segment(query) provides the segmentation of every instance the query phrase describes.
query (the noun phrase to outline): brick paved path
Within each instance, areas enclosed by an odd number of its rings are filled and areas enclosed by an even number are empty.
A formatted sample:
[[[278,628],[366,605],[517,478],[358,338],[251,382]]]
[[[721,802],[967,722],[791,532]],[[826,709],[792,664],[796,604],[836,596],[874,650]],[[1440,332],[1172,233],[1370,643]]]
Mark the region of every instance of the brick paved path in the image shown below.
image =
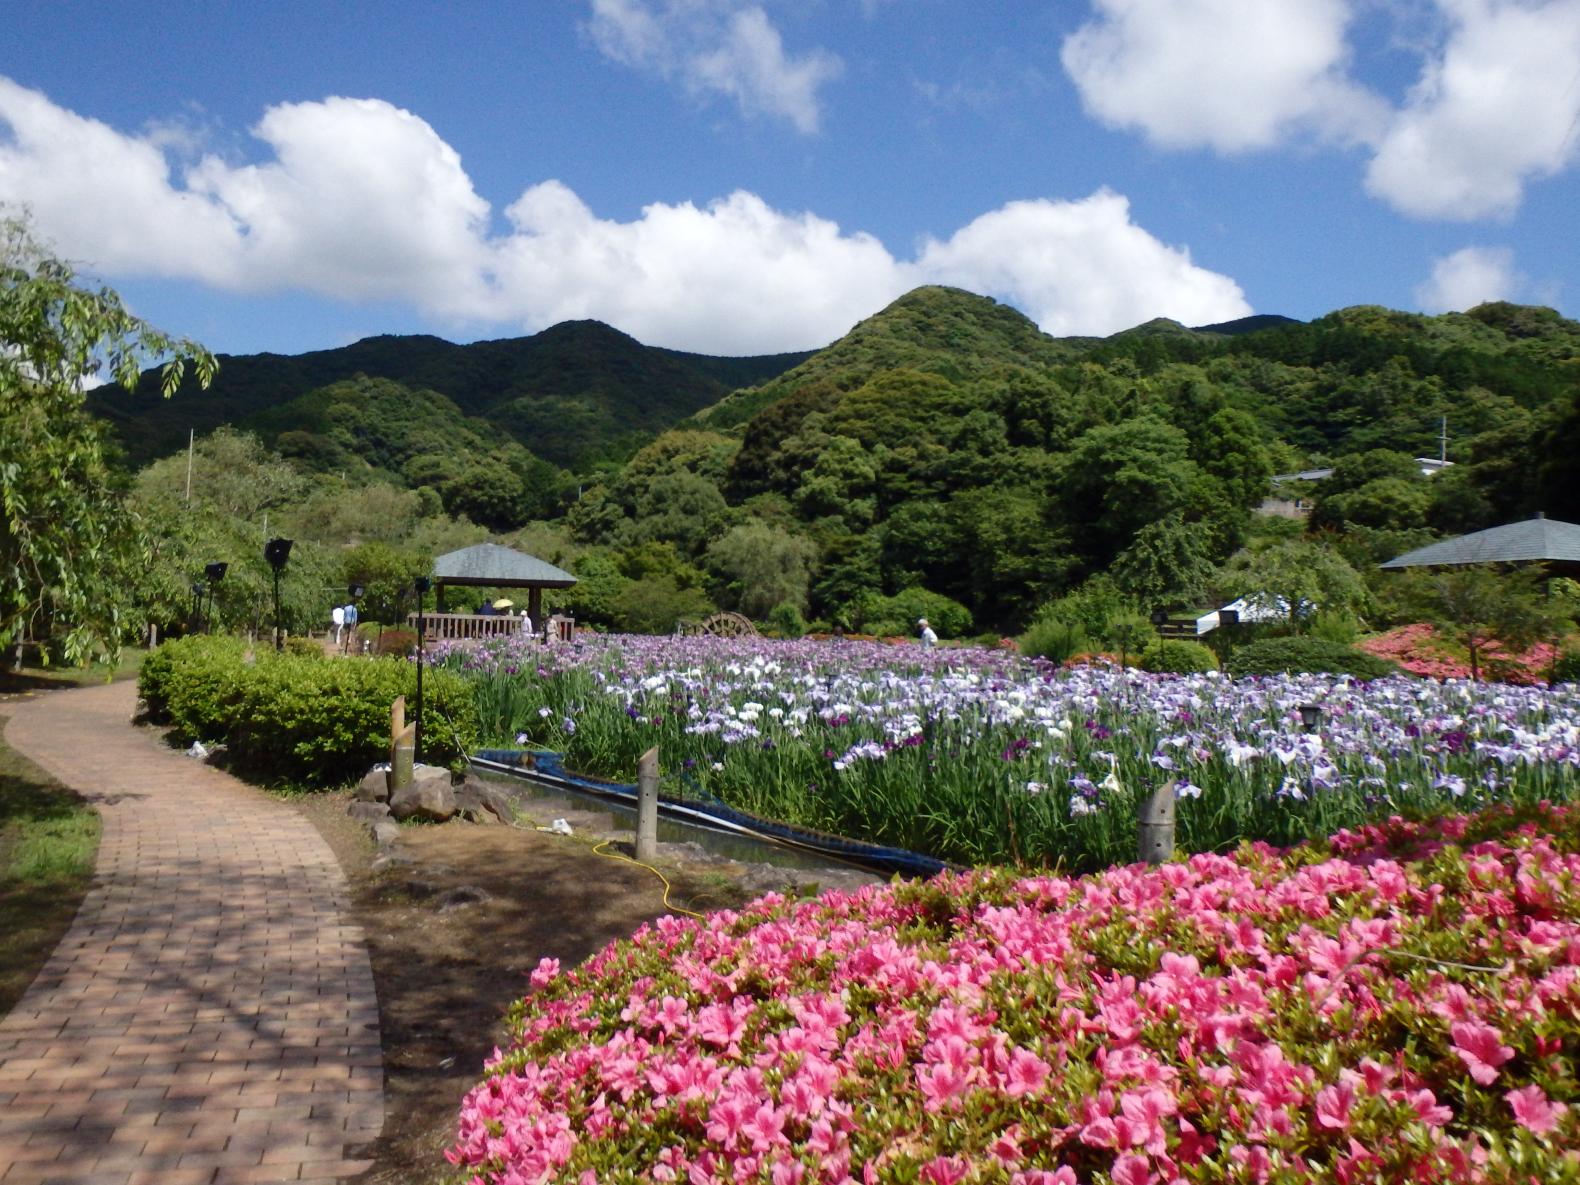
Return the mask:
[[[0,1185],[111,1185],[340,1180],[370,1166],[356,1156],[380,1131],[384,1113],[376,994],[362,934],[347,919],[347,888],[333,855],[310,824],[283,804],[159,743],[154,734],[131,727],[135,685],[123,683],[48,694],[14,704],[5,741],[93,802],[105,820],[95,880],[68,934],[25,997],[0,1024]]]

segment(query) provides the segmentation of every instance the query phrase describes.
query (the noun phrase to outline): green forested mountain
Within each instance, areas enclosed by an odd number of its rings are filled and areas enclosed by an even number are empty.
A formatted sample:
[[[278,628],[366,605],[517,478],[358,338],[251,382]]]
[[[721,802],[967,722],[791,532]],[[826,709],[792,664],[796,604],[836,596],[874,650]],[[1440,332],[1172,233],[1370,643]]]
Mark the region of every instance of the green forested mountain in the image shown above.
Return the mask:
[[[433,339],[379,338],[301,358],[228,358],[215,392],[171,401],[108,392],[96,401],[135,450],[179,451],[188,423],[235,423],[323,487],[275,521],[362,523],[346,539],[397,549],[378,563],[392,572],[421,564],[422,539],[458,538],[481,524],[581,576],[567,606],[590,623],[660,630],[717,606],[793,624],[803,616],[852,628],[905,629],[922,611],[949,631],[1018,629],[1050,601],[1098,582],[1135,608],[1186,607],[1269,580],[1256,557],[1273,545],[1287,572],[1336,571],[1355,589],[1376,561],[1439,537],[1534,513],[1580,520],[1580,326],[1547,309],[1497,304],[1435,318],[1358,305],[1307,323],[1267,316],[1192,329],[1161,318],[1107,338],[1051,338],[1013,309],[957,289],[926,287],[908,294],[816,354],[721,360],[648,349],[596,322],[566,324],[532,338],[459,347]],[[1331,467],[1327,481],[1288,491],[1317,504],[1306,525],[1255,517],[1275,473]],[[409,534],[367,526],[404,498],[425,526]],[[1450,469],[1428,480],[1414,458],[1438,455],[1445,434]],[[314,539],[332,548],[334,531],[313,527]]]
[[[187,384],[169,401],[162,399],[151,374],[134,394],[110,388],[91,395],[91,410],[112,424],[132,464],[141,464],[185,446],[189,429],[204,433],[223,424],[259,431],[269,443],[274,433],[297,427],[279,413],[280,406],[331,384],[363,376],[391,380],[409,388],[440,393],[464,415],[486,421],[543,460],[559,466],[580,466],[625,455],[640,443],[735,388],[764,381],[807,358],[806,353],[744,358],[718,358],[648,347],[598,321],[563,323],[530,337],[458,345],[430,336],[378,336],[345,347],[296,355],[220,355],[220,375],[206,393]]]
[[[1273,472],[1337,463],[1313,525],[1346,543],[1361,566],[1442,532],[1470,530],[1543,508],[1556,515],[1575,505],[1572,452],[1560,444],[1577,436],[1580,327],[1548,310],[1489,304],[1466,314],[1426,317],[1365,306],[1338,311],[1309,325],[1273,317],[1192,330],[1161,319],[1105,339],[1052,339],[1015,311],[964,291],[933,287],[913,291],[797,367],[702,411],[583,496],[567,519],[578,539],[619,549],[665,544],[706,571],[719,568],[713,548],[746,522],[815,547],[804,604],[817,616],[833,620],[868,598],[919,587],[962,603],[980,624],[1012,627],[1041,602],[1099,574],[1109,574],[1141,600],[1178,603],[1202,594],[1204,579],[1244,544]],[[1411,458],[1436,455],[1445,423],[1451,472],[1428,482]]]

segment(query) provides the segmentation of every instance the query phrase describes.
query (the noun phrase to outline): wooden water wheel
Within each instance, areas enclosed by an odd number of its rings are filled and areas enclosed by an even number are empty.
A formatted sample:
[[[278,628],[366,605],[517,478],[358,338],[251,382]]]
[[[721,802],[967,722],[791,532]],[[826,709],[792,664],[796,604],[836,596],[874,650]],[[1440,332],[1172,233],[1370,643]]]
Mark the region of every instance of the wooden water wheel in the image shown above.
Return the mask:
[[[752,620],[738,613],[732,612],[719,612],[701,622],[701,632],[709,635],[725,637],[742,637],[757,636],[758,632]]]

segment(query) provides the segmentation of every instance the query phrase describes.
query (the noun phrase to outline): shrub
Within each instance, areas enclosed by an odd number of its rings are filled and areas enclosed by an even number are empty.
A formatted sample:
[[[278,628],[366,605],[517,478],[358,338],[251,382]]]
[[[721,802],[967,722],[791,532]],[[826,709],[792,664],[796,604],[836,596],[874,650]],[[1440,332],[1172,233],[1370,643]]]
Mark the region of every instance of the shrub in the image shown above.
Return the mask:
[[[1554,663],[1553,670],[1553,682],[1567,682],[1571,683],[1580,682],[1580,647],[1570,646],[1561,651]]]
[[[1573,937],[1580,922],[1577,812],[1546,809],[1524,825],[1508,811],[1414,825],[1398,819],[1292,853],[1251,846],[1153,869],[1134,863],[1081,879],[993,870],[828,893],[807,902],[772,894],[739,910],[694,920],[665,916],[571,970],[543,958],[480,1085],[464,1099],[452,1161],[475,1183],[645,1180],[691,1181],[1010,1183],[1270,1181],[1573,1182],[1580,1123],[1573,1052],[1580,1037],[1574,998]]]
[[[1311,636],[1291,636],[1251,642],[1234,650],[1225,663],[1225,669],[1234,676],[1267,675],[1282,673],[1324,673],[1347,674],[1363,680],[1379,679],[1399,672],[1395,664],[1351,647]]]
[[[322,643],[312,637],[298,636],[294,636],[283,639],[283,648],[285,653],[300,657],[315,659],[321,659],[325,656]]]
[[[1398,627],[1358,643],[1358,649],[1395,663],[1407,673],[1436,678],[1470,678],[1471,670],[1467,649],[1432,624],[1419,622]],[[1510,655],[1494,641],[1481,648],[1479,665],[1482,677],[1491,680],[1529,685],[1544,682],[1550,673],[1554,657],[1554,646],[1549,642],[1537,643],[1524,652]]]
[[[1215,670],[1218,666],[1216,657],[1210,649],[1201,643],[1188,640],[1160,638],[1148,645],[1141,655],[1138,663],[1144,670],[1155,673],[1191,674]]]
[[[316,786],[338,785],[359,775],[375,762],[386,759],[389,748],[391,704],[398,695],[407,697],[409,719],[415,707],[416,666],[397,658],[359,662],[326,662],[286,655],[258,664],[227,740],[233,756],[248,771],[262,777]],[[430,667],[424,674],[423,761],[444,764],[459,759],[476,740],[476,706],[471,690],[454,672]]]
[[[926,618],[941,638],[957,638],[969,633],[972,623],[970,611],[963,605],[943,595],[914,587],[902,591],[891,597],[874,597],[863,606],[863,630],[874,635],[913,635],[916,631],[916,620]]]
[[[1348,646],[1352,646],[1362,634],[1362,624],[1354,615],[1341,611],[1324,610],[1316,612],[1309,621],[1307,631],[1310,636]]]
[[[780,637],[795,639],[803,637],[807,632],[807,625],[799,608],[792,602],[786,601],[775,606],[768,615],[766,625]]]
[[[415,700],[416,667],[400,659],[326,662],[320,653],[312,657],[264,650],[253,663],[246,662],[244,645],[237,639],[193,638],[167,643],[145,661],[138,686],[152,719],[171,724],[173,736],[183,744],[192,740],[223,741],[239,768],[263,778],[319,787],[342,784],[388,755],[391,703],[399,695]],[[446,764],[458,759],[476,742],[476,702],[469,687],[451,671],[431,668],[424,672],[424,760]]]
[[[241,639],[225,636],[195,636],[166,642],[146,658],[139,672],[138,689],[151,720],[170,725],[175,739],[184,744],[197,740],[212,741],[224,738],[244,693],[250,669],[246,661],[246,645]]]
[[[1090,648],[1091,642],[1085,631],[1079,624],[1052,618],[1041,618],[1033,622],[1020,639],[1020,651],[1028,657],[1041,657],[1055,663],[1062,663],[1073,656]]]

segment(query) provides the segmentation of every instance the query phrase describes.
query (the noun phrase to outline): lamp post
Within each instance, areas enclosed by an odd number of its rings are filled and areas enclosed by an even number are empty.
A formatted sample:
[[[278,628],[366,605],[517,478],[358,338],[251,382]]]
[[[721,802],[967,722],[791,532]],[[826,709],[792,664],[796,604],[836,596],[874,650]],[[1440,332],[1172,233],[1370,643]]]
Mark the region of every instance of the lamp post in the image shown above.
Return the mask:
[[[283,650],[283,642],[281,633],[279,584],[281,573],[287,562],[293,542],[288,539],[277,538],[267,541],[264,550],[264,557],[273,570],[274,622],[276,652]]]
[[[1323,717],[1323,708],[1317,704],[1308,703],[1299,705],[1298,710],[1302,725],[1302,731],[1306,733],[1314,733],[1319,726]]]
[[[205,575],[207,579],[208,603],[208,609],[204,616],[204,633],[210,633],[211,629],[212,610],[215,586],[223,580],[229,565],[225,562],[211,562],[205,566]]]
[[[205,587],[201,581],[194,581],[191,586],[193,597],[191,610],[189,616],[188,635],[197,633],[200,620],[200,612],[205,591]]]
[[[413,584],[417,595],[418,642],[417,657],[416,706],[414,725],[414,760],[420,761],[423,725],[423,677],[425,626],[424,611],[424,598],[431,585],[431,579],[426,576],[417,576]]]

